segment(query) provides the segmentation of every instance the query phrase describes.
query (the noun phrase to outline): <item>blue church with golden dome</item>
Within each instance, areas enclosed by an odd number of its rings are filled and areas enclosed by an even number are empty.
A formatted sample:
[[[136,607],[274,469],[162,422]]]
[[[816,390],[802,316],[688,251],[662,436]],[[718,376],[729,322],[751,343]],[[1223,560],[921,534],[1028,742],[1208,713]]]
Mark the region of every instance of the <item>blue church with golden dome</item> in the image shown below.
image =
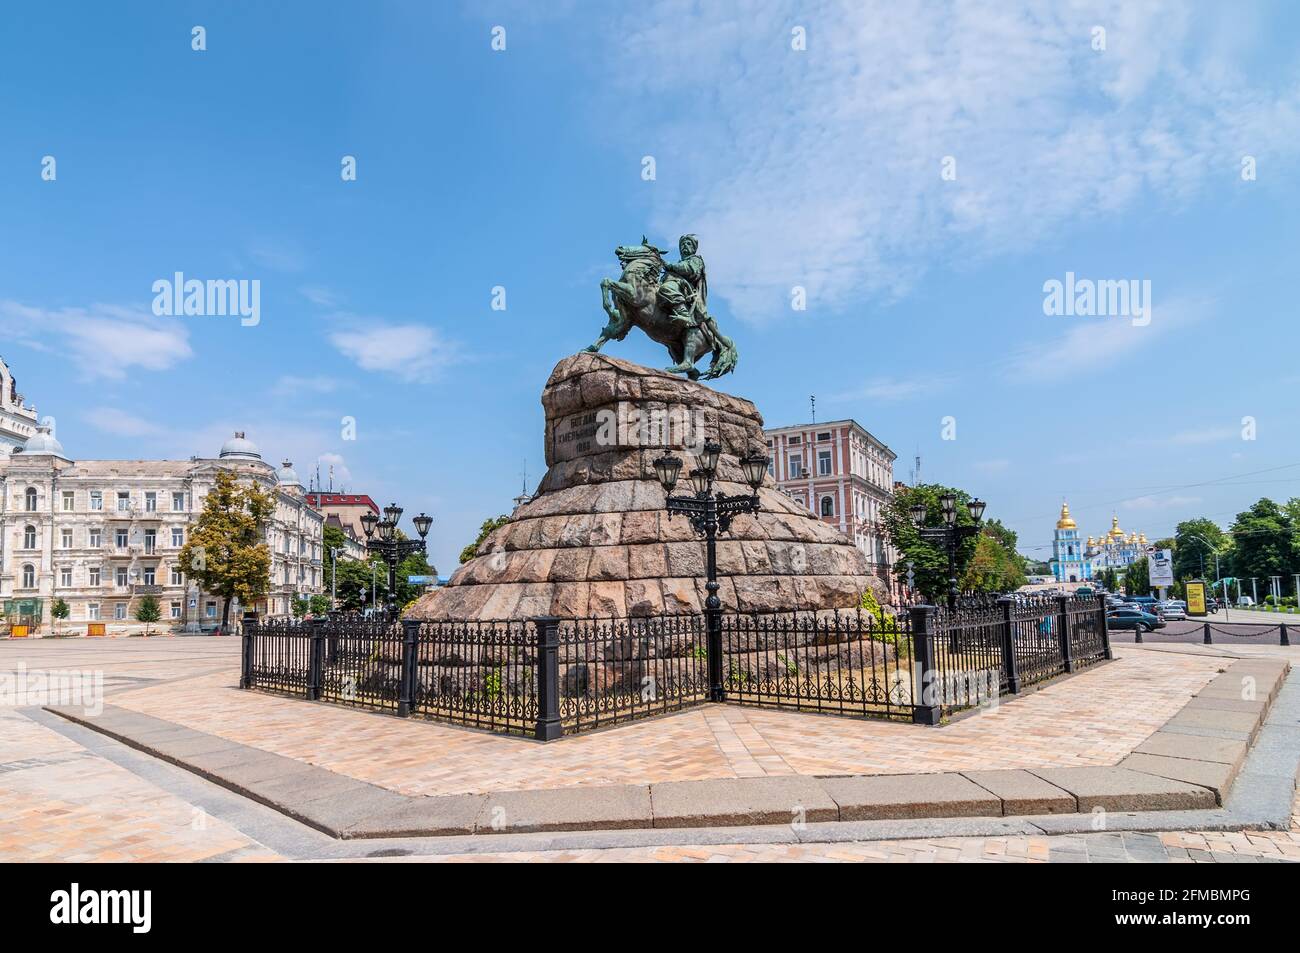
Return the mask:
[[[1049,565],[1057,582],[1086,582],[1108,569],[1121,571],[1146,555],[1147,539],[1144,533],[1126,533],[1120,528],[1117,516],[1113,515],[1111,529],[1106,535],[1096,538],[1090,535],[1082,541],[1075,520],[1071,517],[1067,503],[1063,502],[1053,539],[1053,557]]]

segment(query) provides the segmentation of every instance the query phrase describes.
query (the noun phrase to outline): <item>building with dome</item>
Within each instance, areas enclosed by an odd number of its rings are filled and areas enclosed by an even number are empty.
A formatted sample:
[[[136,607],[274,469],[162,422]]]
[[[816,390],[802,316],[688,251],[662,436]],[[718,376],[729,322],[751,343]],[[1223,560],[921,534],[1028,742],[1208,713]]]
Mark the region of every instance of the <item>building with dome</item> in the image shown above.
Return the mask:
[[[4,360],[0,356],[0,457],[5,456],[22,446],[37,433],[38,416],[35,408],[26,404],[22,395],[18,392],[15,380]]]
[[[1117,515],[1112,517],[1112,527],[1106,535],[1095,538],[1090,535],[1082,541],[1076,523],[1070,514],[1068,504],[1064,501],[1053,537],[1053,556],[1050,564],[1053,575],[1057,582],[1083,582],[1091,580],[1105,570],[1112,569],[1121,572],[1134,562],[1145,557],[1148,542],[1144,533],[1126,533],[1120,528]]]
[[[31,431],[18,447],[0,455],[0,609],[8,621],[38,624],[38,635],[50,634],[52,602],[63,598],[71,609],[61,628],[86,633],[88,623],[105,623],[109,631],[131,627],[138,599],[149,594],[159,599],[163,623],[195,629],[221,621],[221,600],[188,581],[178,555],[219,471],[231,471],[264,487],[276,501],[266,537],[272,556],[269,595],[253,608],[265,617],[288,617],[295,598],[322,593],[322,514],[313,508],[290,461],[277,468],[264,460],[259,447],[241,431],[227,439],[215,456],[176,460],[79,460],[71,458],[50,428],[34,423]],[[27,409],[16,399],[3,406]],[[12,379],[4,378],[8,394]]]

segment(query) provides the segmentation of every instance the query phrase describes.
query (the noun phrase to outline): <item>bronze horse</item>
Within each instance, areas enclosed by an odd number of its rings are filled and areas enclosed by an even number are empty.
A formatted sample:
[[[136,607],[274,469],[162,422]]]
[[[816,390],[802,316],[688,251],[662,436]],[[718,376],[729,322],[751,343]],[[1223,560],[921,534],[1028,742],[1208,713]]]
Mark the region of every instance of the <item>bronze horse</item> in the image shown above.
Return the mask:
[[[586,351],[597,353],[607,341],[624,339],[632,327],[639,327],[653,340],[666,346],[674,364],[665,370],[674,373],[684,373],[691,379],[713,379],[734,370],[738,356],[733,340],[719,331],[713,318],[698,301],[694,310],[698,325],[687,329],[672,321],[657,293],[663,272],[663,251],[650,244],[643,235],[641,245],[617,246],[615,253],[623,268],[619,280],[606,278],[601,281],[602,305],[610,319],[599,337]],[[706,353],[712,353],[711,365],[703,374],[694,364]]]

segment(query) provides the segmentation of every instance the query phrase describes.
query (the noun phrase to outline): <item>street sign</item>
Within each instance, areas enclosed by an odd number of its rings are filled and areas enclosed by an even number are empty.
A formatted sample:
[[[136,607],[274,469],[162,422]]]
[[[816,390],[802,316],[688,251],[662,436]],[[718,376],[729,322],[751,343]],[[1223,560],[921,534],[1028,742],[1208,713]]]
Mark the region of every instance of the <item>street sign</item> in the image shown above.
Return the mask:
[[[1152,550],[1149,559],[1149,577],[1150,585],[1154,587],[1168,587],[1174,584],[1172,560],[1172,550],[1168,549]]]
[[[1189,581],[1186,585],[1187,607],[1187,615],[1206,616],[1206,591],[1204,582],[1198,581]]]
[[[412,585],[428,585],[436,582],[435,577],[428,575],[408,575],[408,583]]]

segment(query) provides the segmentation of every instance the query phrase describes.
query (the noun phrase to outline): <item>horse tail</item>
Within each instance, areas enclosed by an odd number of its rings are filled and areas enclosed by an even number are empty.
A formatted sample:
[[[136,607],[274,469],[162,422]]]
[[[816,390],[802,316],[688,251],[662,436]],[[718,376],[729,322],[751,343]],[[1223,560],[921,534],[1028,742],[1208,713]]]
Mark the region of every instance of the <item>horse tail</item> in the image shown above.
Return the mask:
[[[709,369],[705,376],[709,380],[733,371],[738,361],[738,354],[733,340],[719,331],[715,323],[710,315],[709,323],[714,343],[712,358]]]

